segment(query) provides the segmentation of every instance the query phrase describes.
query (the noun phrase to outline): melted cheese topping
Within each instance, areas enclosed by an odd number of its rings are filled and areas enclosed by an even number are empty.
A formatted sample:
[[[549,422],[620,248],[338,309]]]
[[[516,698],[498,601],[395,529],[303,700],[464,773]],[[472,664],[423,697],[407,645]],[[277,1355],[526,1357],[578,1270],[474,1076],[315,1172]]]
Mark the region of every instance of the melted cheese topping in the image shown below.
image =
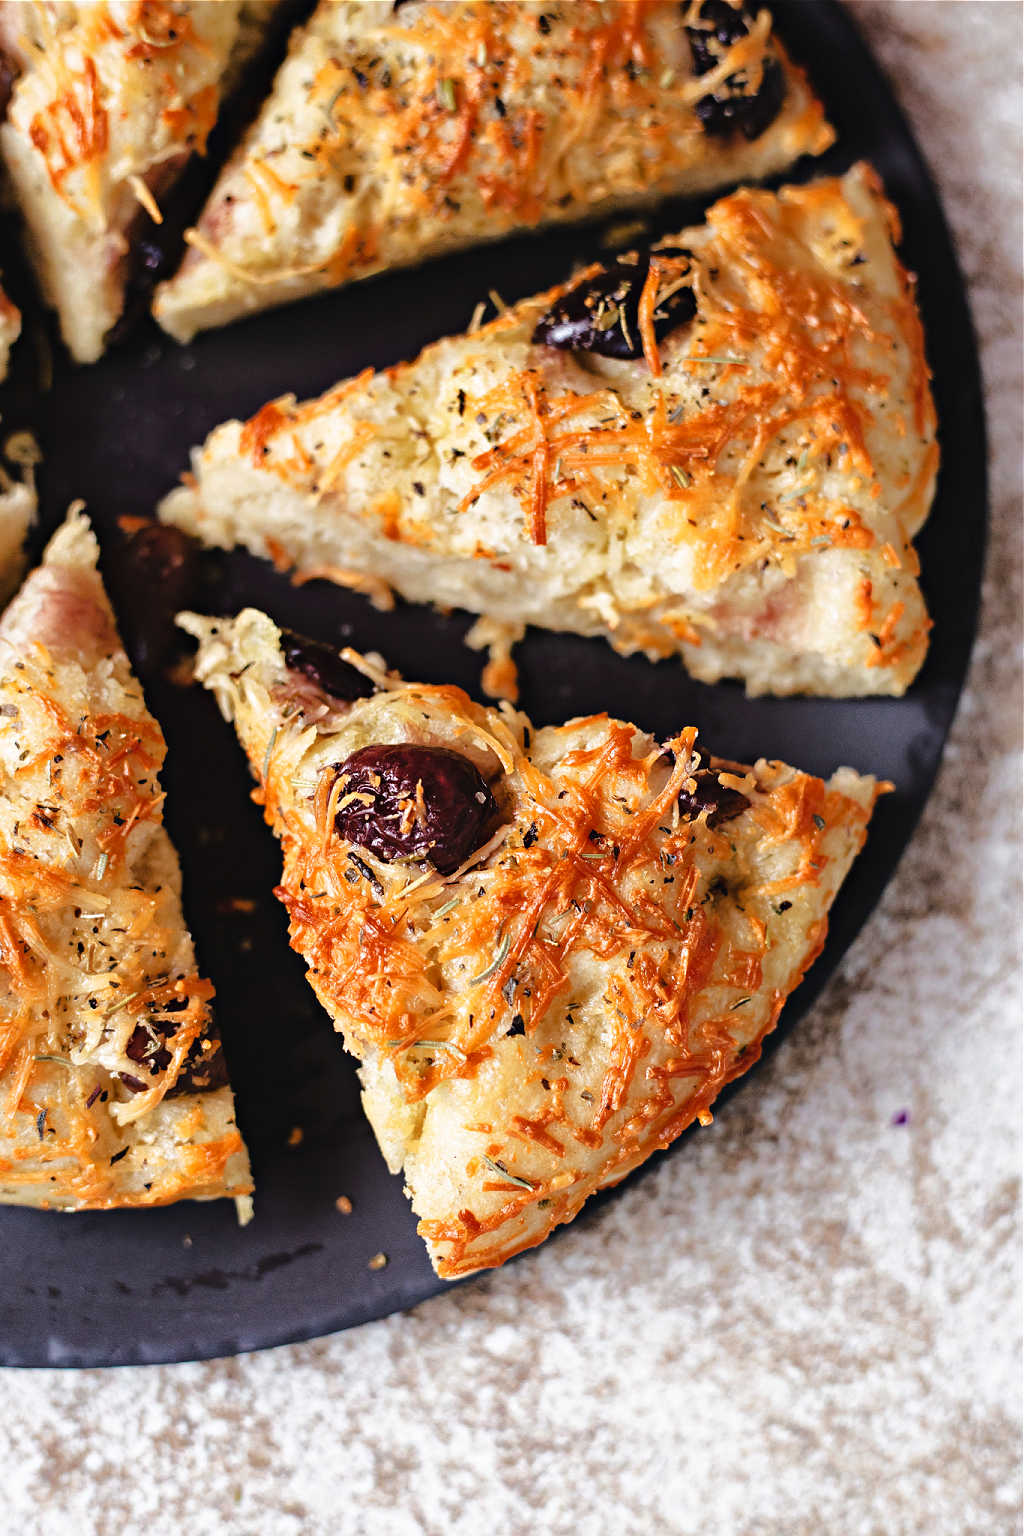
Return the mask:
[[[833,137],[801,74],[781,53],[765,9],[710,73],[696,77],[685,27],[687,7],[661,0],[555,0],[542,8],[501,0],[433,4],[411,0],[396,11],[389,0],[324,0],[307,29],[298,33],[262,114],[222,178],[189,241],[194,248],[179,274],[156,297],[156,317],[179,339],[244,312],[525,225],[580,217],[608,206],[765,175],[802,153],[823,151]],[[765,57],[783,61],[788,93],[779,118],[752,144],[741,138],[708,139],[694,112],[696,102],[741,70],[755,91]]]
[[[460,689],[406,684],[346,652],[381,688],[374,697],[341,707],[286,673],[271,621],[248,610],[232,623],[183,618],[201,642],[196,672],[235,723],[259,784],[255,794],[282,845],[284,868],[278,894],[289,912],[291,942],[307,962],[313,989],[361,1061],[367,1109],[392,1167],[402,1166],[438,1271],[450,1276],[499,1262],[574,1214],[591,1191],[617,1178],[706,1112],[724,1083],[752,1064],[786,997],[823,943],[827,907],[862,839],[877,787],[844,770],[831,785],[778,764],[721,765],[722,782],[748,797],[749,809],[717,828],[680,814],[679,795],[705,757],[693,729],[683,730],[664,748],[629,724],[600,715],[534,733],[525,716],[478,707]],[[473,760],[499,801],[501,825],[488,842],[448,877],[421,863],[386,863],[337,834],[338,763],[366,744],[398,741],[451,747]]]

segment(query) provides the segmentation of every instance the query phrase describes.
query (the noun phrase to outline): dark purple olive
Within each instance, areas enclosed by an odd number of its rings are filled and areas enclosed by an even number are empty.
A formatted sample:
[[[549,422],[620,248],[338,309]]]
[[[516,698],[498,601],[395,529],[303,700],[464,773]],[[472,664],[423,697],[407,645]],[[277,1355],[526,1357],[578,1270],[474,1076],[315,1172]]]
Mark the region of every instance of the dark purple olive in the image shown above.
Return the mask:
[[[699,76],[708,72],[718,64],[723,53],[748,33],[751,16],[746,6],[734,7],[725,0],[704,0],[699,13],[699,20],[706,25],[700,27],[691,25],[686,28],[693,58],[694,73]]]
[[[770,126],[781,110],[785,97],[785,78],[778,60],[767,58],[762,61],[761,83],[755,95],[748,94],[745,78],[740,74],[729,76],[717,94],[703,97],[695,104],[695,112],[706,134],[717,137],[728,137],[737,128],[747,140],[755,140]]]
[[[180,636],[174,625],[175,615],[193,599],[200,572],[198,545],[191,537],[173,526],[151,521],[132,534],[116,562],[116,590],[118,609],[128,650],[141,670],[151,670],[163,665],[173,654]]]
[[[423,858],[444,875],[453,872],[485,841],[498,816],[497,803],[479,772],[468,759],[448,749],[413,745],[370,746],[351,755],[337,770],[344,782],[335,823],[338,834],[389,863],[404,857]]]
[[[171,1060],[171,1052],[161,1042],[155,1031],[140,1023],[134,1029],[127,1043],[125,1050],[129,1059],[138,1064],[147,1068],[151,1075],[157,1075],[167,1067]]]
[[[678,797],[680,813],[685,819],[695,819],[703,812],[707,812],[707,825],[713,829],[735,818],[748,808],[750,801],[746,796],[736,789],[722,785],[719,781],[719,773],[728,769],[719,770],[703,767],[697,769],[691,776],[695,783],[695,788],[692,792],[682,788]]]
[[[375,690],[372,681],[343,659],[335,648],[283,628],[280,632],[281,651],[286,668],[303,676],[332,697],[343,702],[349,702],[372,695]]]
[[[193,1043],[175,1081],[167,1091],[166,1097],[171,1098],[187,1094],[210,1092],[228,1085],[228,1075],[220,1040],[215,1032],[211,1031],[198,1037]]]
[[[695,106],[695,112],[706,135],[725,138],[739,130],[748,141],[758,138],[779,114],[785,98],[785,78],[779,60],[766,56],[762,61],[761,81],[757,91],[751,94],[746,74],[741,71],[729,76],[715,92],[699,99]],[[695,75],[701,76],[717,66],[728,48],[748,33],[751,16],[748,7],[734,8],[724,0],[704,0],[699,13],[703,27],[687,26]]]
[[[651,255],[645,252],[639,258],[616,260],[601,271],[579,282],[560,298],[536,325],[531,340],[563,350],[586,351],[621,360],[636,359],[644,354],[639,322],[639,303],[649,271]],[[692,319],[697,309],[692,287],[687,286],[676,289],[657,305],[653,318],[655,338],[659,341],[671,331]],[[688,251],[666,248],[656,255],[691,257]]]

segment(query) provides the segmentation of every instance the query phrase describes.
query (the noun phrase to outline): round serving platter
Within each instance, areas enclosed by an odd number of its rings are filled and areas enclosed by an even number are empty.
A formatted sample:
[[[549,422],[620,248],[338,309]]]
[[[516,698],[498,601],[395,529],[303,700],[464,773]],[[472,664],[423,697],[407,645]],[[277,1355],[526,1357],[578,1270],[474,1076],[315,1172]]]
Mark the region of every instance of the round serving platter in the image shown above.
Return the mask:
[[[182,857],[186,909],[203,969],[217,984],[217,1011],[256,1181],[255,1220],[239,1229],[230,1201],[73,1216],[0,1208],[0,1363],[21,1366],[150,1363],[212,1357],[318,1336],[411,1306],[444,1288],[430,1267],[399,1179],[389,1176],[359,1107],[356,1075],[287,944],[285,915],[271,894],[280,870],[277,848],[250,796],[251,781],[234,737],[207,694],[173,684],[135,645],[138,669],[167,738],[167,823]],[[822,774],[843,762],[892,780],[896,791],[879,803],[868,844],[837,900],[825,953],[788,1005],[769,1049],[806,1012],[879,899],[930,793],[967,667],[977,616],[986,520],[986,459],[980,378],[964,286],[934,185],[887,82],[846,14],[834,3],[774,5],[783,38],[810,73],[839,135],[832,152],[786,179],[840,172],[860,157],[875,164],[904,221],[903,259],[918,276],[942,439],[943,465],[933,512],[919,541],[925,594],[936,625],[926,666],[903,700],[747,699],[739,686],[697,684],[673,664],[617,657],[603,641],[531,632],[519,652],[522,705],[539,725],[606,708],[664,736],[692,722],[728,757],[778,756]],[[409,358],[432,338],[464,328],[477,299],[493,289],[510,301],[564,278],[577,262],[600,256],[604,223],[530,235],[378,279],[239,324],[180,349],[143,316],[97,366],[74,368],[53,343],[52,385],[39,388],[41,319],[31,323],[0,401],[4,431],[30,425],[42,445],[41,515],[33,556],[72,498],[85,498],[104,547],[104,572],[124,619],[134,610],[131,571],[118,563],[119,518],[146,516],[187,465],[189,449],[223,418],[248,415],[275,394],[313,395],[359,369]],[[320,582],[298,588],[246,554],[209,558],[197,604],[228,613],[251,603],[310,635],[380,651],[408,676],[429,682],[456,681],[479,697],[480,658],[461,644],[470,618],[404,605],[385,615],[354,594]],[[698,220],[708,200],[662,205],[649,222],[654,236]],[[13,252],[3,252],[9,286],[27,315],[39,312]],[[668,1155],[687,1155],[684,1138]]]

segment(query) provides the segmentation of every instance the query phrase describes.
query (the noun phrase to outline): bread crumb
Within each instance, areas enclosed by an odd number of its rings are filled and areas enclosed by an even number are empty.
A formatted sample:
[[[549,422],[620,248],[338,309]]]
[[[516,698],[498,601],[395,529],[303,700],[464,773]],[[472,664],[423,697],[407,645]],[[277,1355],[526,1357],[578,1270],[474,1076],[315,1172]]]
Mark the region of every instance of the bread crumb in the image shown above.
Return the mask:
[[[297,1126],[292,1128],[288,1135],[287,1144],[290,1147],[296,1147],[301,1144],[303,1137],[303,1129]]]
[[[606,249],[620,249],[626,246],[640,242],[649,234],[650,226],[647,220],[639,218],[612,223],[600,236],[600,245]]]
[[[194,658],[189,656],[181,658],[171,665],[164,669],[164,677],[173,686],[183,688],[191,687],[195,683],[194,672]]]
[[[344,1195],[340,1195],[335,1202],[335,1208],[341,1213],[346,1215],[351,1214],[353,1207],[351,1199]]]
[[[525,625],[505,622],[482,616],[473,624],[464,637],[464,644],[471,649],[487,651],[489,659],[482,672],[481,683],[484,692],[490,697],[514,703],[518,700],[518,672],[511,654],[513,648],[525,635]]]
[[[387,1255],[382,1252],[379,1252],[370,1259],[368,1267],[372,1270],[377,1271],[382,1269],[387,1265],[388,1261]]]

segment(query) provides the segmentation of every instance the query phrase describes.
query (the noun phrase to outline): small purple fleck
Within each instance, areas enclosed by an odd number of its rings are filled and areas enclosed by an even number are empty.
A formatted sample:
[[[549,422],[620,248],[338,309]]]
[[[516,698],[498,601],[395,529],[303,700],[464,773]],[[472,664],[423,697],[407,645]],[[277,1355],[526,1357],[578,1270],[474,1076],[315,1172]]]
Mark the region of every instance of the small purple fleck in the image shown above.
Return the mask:
[[[896,1112],[891,1119],[891,1125],[896,1126],[902,1126],[907,1125],[910,1121],[910,1114],[909,1110],[904,1108]]]

